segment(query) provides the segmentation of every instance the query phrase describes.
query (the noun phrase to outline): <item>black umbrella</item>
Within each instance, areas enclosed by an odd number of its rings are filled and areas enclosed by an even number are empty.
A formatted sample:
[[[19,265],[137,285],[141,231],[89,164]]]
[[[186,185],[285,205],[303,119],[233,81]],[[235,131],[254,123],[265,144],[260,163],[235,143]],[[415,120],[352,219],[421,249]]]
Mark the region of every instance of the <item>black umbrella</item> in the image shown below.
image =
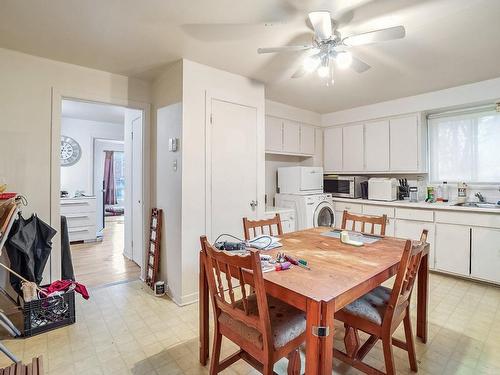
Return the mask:
[[[43,271],[51,252],[52,246],[51,241],[57,231],[43,221],[34,213],[27,221],[19,213],[19,217],[14,224],[11,230],[6,246],[7,251],[11,265],[11,269],[18,273],[29,281],[33,281],[39,285],[42,280]],[[11,284],[18,294],[21,294],[21,280],[16,276],[11,273],[10,280]]]

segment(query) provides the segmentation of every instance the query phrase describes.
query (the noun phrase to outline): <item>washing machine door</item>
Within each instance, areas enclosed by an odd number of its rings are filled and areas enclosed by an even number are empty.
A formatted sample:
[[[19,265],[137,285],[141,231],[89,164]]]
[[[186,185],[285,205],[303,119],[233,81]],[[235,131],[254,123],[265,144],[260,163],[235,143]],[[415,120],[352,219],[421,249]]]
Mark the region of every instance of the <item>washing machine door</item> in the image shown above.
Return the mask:
[[[335,217],[333,208],[331,204],[327,202],[321,202],[317,207],[314,214],[314,227],[324,226],[331,227],[335,226]]]

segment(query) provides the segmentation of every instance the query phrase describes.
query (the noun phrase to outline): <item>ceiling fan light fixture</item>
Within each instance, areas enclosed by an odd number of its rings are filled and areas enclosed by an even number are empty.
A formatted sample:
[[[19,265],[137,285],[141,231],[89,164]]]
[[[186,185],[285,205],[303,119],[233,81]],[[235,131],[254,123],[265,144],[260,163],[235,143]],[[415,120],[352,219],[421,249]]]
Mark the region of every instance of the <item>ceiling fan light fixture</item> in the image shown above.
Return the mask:
[[[328,66],[322,65],[317,69],[318,76],[321,78],[325,78],[329,76],[330,72],[330,70]]]
[[[303,66],[304,70],[310,73],[316,70],[320,64],[321,61],[319,57],[317,56],[308,56],[304,61]]]
[[[353,59],[352,54],[347,51],[343,51],[336,54],[336,61],[338,68],[342,69],[346,69],[350,67],[352,63]]]

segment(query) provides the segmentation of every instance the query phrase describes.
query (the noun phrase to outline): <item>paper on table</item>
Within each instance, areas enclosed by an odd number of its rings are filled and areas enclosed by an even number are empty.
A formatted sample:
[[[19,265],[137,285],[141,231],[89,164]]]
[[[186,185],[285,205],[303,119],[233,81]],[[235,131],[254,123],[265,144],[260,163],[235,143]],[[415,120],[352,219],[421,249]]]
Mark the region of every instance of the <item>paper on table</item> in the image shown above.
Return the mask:
[[[349,231],[349,237],[350,239],[355,241],[359,241],[366,244],[371,244],[376,242],[381,239],[379,237],[367,235],[355,232]],[[327,232],[321,233],[321,235],[330,237],[339,238],[340,238],[340,235],[341,231],[339,230],[334,230]]]
[[[272,249],[283,246],[282,245],[279,241],[279,238],[267,235],[260,235],[262,236],[258,236],[253,239],[249,241],[251,247],[261,250],[268,250]]]

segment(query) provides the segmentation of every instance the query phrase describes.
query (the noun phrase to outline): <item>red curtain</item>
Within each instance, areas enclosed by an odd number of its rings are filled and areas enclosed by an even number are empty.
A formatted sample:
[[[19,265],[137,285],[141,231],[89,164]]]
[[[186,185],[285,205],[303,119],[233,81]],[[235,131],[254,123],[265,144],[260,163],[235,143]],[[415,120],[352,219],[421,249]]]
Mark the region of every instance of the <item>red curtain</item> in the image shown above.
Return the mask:
[[[104,177],[104,204],[109,205],[113,205],[117,204],[116,193],[114,170],[114,151],[105,151]]]

